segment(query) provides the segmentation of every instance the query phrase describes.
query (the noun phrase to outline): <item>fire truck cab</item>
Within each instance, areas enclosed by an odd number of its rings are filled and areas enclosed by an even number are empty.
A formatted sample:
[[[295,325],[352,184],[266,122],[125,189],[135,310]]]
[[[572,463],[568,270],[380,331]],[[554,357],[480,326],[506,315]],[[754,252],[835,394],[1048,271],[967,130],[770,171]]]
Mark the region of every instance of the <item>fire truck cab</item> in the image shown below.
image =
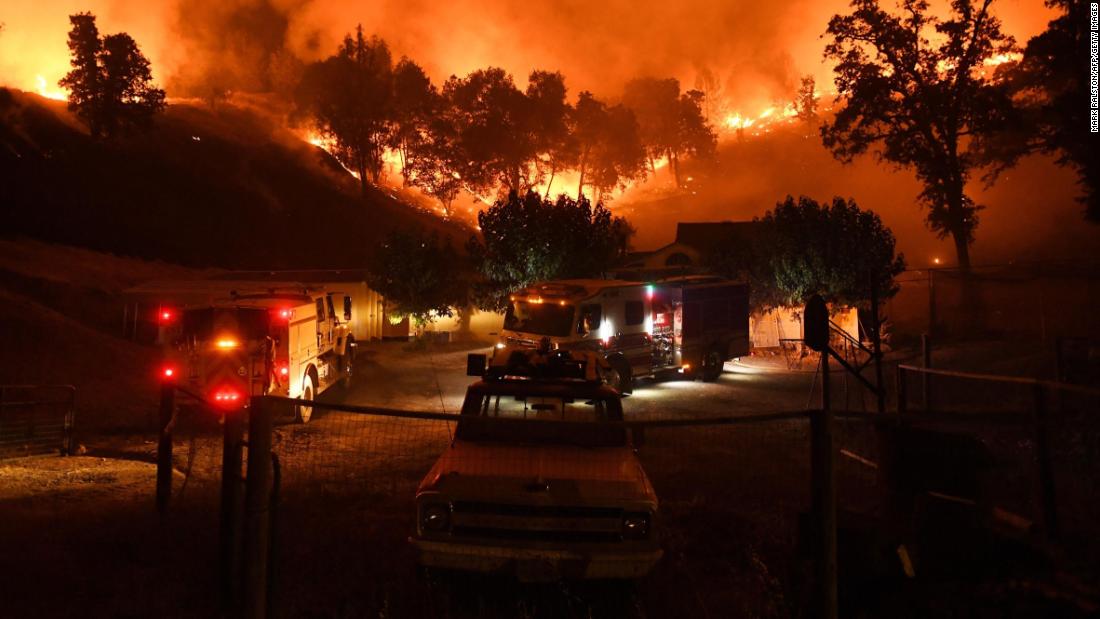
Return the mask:
[[[623,393],[631,392],[635,378],[671,374],[712,381],[720,376],[724,362],[749,353],[749,313],[747,284],[702,275],[668,279],[650,283],[615,280],[562,280],[538,284],[512,294],[497,349],[509,346],[535,347],[542,339],[559,349],[596,351],[606,359],[609,369],[603,374],[606,382]]]
[[[309,401],[333,385],[351,378],[357,343],[348,328],[353,309],[350,297],[334,292],[308,294],[271,292],[266,294],[242,295],[211,304],[183,308],[177,317],[172,310],[162,310],[160,339],[165,349],[165,374],[216,405],[226,408],[246,405],[250,395],[277,395]],[[300,405],[295,410],[296,418],[305,424],[312,416],[312,406]],[[335,305],[342,296],[340,312]]]

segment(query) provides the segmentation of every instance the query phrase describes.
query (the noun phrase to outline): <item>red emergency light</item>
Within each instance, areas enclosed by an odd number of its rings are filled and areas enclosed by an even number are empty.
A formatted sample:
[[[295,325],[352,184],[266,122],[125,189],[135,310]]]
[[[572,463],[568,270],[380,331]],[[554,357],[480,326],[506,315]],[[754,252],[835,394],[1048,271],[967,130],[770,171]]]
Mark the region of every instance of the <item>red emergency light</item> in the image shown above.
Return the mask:
[[[284,320],[289,321],[293,316],[293,309],[284,308],[279,310],[278,311],[278,317]]]
[[[214,404],[219,407],[225,409],[233,409],[241,405],[242,398],[241,394],[236,390],[229,388],[223,388],[213,393],[213,398]]]
[[[283,364],[278,367],[278,374],[282,377],[287,377],[289,374],[289,369],[288,365]]]
[[[175,379],[176,375],[176,369],[171,366],[164,366],[161,371],[161,377],[167,381]]]
[[[169,308],[160,308],[157,315],[158,317],[158,321],[162,324],[167,324],[171,323],[175,316],[175,313]]]

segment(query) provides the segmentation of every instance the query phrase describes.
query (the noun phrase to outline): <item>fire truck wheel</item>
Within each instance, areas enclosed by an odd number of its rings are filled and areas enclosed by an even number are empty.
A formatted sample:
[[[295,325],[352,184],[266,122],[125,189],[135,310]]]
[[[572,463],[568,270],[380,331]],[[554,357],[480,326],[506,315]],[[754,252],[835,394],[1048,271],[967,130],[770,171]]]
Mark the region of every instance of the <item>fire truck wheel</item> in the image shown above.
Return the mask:
[[[310,401],[314,400],[315,388],[312,377],[308,375],[303,380],[303,385],[300,399]],[[313,407],[305,405],[298,405],[296,415],[296,419],[301,423],[308,423],[312,415]]]
[[[713,348],[707,352],[703,359],[702,378],[704,382],[714,382],[719,378],[723,370],[724,360],[720,350],[717,348]]]
[[[609,360],[610,368],[605,372],[604,377],[605,382],[611,387],[623,394],[628,394],[632,392],[632,374],[630,366],[622,357],[616,357]]]

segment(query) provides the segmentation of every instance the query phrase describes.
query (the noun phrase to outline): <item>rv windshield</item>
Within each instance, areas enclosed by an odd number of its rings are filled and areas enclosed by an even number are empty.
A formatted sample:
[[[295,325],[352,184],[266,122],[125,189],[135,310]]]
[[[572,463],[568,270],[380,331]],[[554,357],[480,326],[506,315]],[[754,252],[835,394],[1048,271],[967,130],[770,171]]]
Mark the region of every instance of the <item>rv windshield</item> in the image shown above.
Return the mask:
[[[574,312],[574,306],[569,304],[561,304],[556,302],[540,303],[525,301],[515,301],[508,307],[505,317],[504,326],[506,330],[545,336],[566,337],[570,335],[573,326]]]

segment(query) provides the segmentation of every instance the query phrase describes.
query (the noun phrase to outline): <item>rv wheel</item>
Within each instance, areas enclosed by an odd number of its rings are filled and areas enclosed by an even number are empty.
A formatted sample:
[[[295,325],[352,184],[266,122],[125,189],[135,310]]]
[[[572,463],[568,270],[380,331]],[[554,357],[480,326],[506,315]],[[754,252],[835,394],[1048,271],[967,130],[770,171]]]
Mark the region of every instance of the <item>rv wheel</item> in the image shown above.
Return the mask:
[[[723,370],[724,360],[721,353],[716,347],[707,352],[703,359],[702,378],[705,382],[714,382],[719,378]]]
[[[302,392],[298,399],[308,401],[313,401],[315,393],[315,388],[312,377],[308,375],[303,379]],[[312,415],[313,407],[308,405],[298,405],[296,415],[297,421],[303,423],[308,423]]]
[[[632,372],[629,364],[621,357],[616,357],[609,360],[610,367],[604,374],[604,382],[622,394],[629,394],[632,390]]]

